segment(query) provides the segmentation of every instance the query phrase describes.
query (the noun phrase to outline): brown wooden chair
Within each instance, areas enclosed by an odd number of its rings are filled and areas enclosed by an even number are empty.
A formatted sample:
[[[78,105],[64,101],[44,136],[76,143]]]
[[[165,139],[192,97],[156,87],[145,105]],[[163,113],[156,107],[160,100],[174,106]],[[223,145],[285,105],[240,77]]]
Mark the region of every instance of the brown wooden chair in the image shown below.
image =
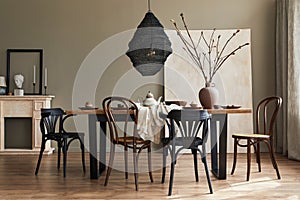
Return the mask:
[[[278,166],[275,159],[273,143],[273,134],[275,122],[280,108],[282,103],[282,98],[275,96],[273,97],[268,97],[260,101],[257,107],[256,112],[256,129],[255,133],[247,134],[233,134],[231,138],[234,138],[234,152],[233,165],[231,175],[234,173],[236,165],[237,157],[237,146],[243,147],[247,147],[247,181],[249,181],[250,174],[251,160],[251,146],[253,146],[256,154],[256,161],[258,164],[258,169],[261,173],[260,152],[260,142],[264,142],[267,145],[270,155],[273,166],[276,171],[278,179],[281,179],[279,171]],[[239,143],[242,141],[247,141],[247,143]]]
[[[139,112],[138,108],[135,103],[131,100],[123,97],[117,97],[108,97],[103,100],[102,104],[107,120],[109,127],[111,147],[110,154],[109,164],[107,170],[106,177],[104,185],[107,185],[112,170],[115,152],[115,145],[122,145],[124,148],[125,172],[125,178],[128,179],[128,150],[129,148],[133,150],[134,173],[135,183],[135,187],[138,191],[138,159],[140,154],[143,149],[148,149],[148,166],[149,174],[151,182],[153,182],[151,163],[151,141],[140,138],[137,132],[138,112]],[[117,112],[121,112],[125,115],[113,115]],[[117,123],[119,119],[121,122]]]

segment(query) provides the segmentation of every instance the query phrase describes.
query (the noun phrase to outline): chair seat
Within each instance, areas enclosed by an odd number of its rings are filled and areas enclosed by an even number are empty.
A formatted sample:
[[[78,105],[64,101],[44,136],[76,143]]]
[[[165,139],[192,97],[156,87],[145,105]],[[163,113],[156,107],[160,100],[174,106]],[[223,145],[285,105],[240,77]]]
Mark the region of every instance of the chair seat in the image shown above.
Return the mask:
[[[81,136],[86,135],[82,132],[66,132],[62,134],[68,137],[68,138],[72,138],[77,137],[80,135],[83,135]]]
[[[234,134],[233,133],[232,138],[245,139],[269,139],[270,137],[270,135],[258,134]]]
[[[119,144],[123,144],[125,143],[125,139],[126,139],[126,143],[131,144],[133,144],[134,138],[133,136],[128,136],[130,137],[119,137],[118,139],[118,143],[116,140],[115,142]],[[136,136],[135,140],[136,144],[145,144],[146,141],[140,138],[137,138]],[[150,145],[150,140],[149,143]]]
[[[178,146],[182,146],[186,148],[195,149],[197,149],[199,145],[202,145],[203,144],[203,140],[200,138],[199,137],[193,138],[177,137],[176,140],[175,145]]]
[[[49,133],[47,136],[48,139],[57,140],[64,138],[79,138],[79,136],[83,136],[86,135],[82,132],[65,132],[63,133]]]

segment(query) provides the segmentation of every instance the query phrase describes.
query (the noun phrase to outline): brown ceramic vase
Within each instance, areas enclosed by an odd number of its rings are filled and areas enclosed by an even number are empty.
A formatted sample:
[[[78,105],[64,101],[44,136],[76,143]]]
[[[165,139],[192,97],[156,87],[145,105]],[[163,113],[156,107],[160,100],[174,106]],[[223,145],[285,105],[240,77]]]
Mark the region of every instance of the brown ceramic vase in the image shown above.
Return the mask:
[[[206,83],[206,87],[202,88],[199,92],[199,99],[201,104],[203,108],[208,109],[212,109],[216,103],[218,99],[219,94],[217,89],[215,87],[213,83]]]

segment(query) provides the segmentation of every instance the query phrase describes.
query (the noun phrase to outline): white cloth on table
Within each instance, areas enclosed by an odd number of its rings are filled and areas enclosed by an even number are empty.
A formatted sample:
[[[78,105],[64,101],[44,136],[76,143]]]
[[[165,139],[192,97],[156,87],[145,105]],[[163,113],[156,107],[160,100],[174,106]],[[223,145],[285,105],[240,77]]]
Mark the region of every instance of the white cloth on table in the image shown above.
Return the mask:
[[[168,105],[163,104],[165,103],[160,103],[160,104],[149,107],[142,106],[138,106],[139,110],[138,120],[137,125],[138,135],[145,140],[149,140],[153,142],[158,144],[160,141],[160,132],[162,128],[163,128],[165,123],[164,119],[160,118],[160,113],[167,115],[171,110],[176,109],[183,109],[179,106],[174,104]]]

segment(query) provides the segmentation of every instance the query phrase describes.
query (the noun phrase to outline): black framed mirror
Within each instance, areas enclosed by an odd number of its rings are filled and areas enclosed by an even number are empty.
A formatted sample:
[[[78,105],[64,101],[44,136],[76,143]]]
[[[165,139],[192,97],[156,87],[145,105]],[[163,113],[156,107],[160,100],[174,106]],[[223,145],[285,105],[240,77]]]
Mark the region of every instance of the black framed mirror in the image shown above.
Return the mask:
[[[7,49],[7,61],[6,82],[7,86],[6,91],[7,94],[12,93],[16,87],[14,81],[14,77],[16,74],[20,74],[24,76],[24,81],[22,87],[24,90],[24,94],[29,95],[42,95],[42,90],[43,68],[43,49]]]

